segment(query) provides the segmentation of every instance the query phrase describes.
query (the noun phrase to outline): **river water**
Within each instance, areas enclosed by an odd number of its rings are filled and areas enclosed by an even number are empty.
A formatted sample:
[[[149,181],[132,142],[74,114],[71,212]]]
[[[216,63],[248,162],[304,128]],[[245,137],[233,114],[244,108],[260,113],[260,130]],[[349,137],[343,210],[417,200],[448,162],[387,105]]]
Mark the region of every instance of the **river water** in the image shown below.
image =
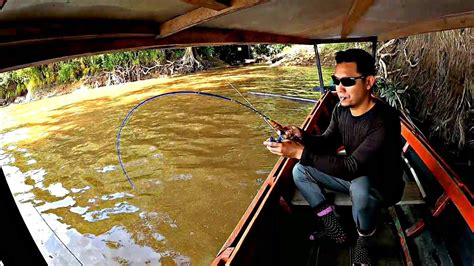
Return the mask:
[[[212,260],[233,229],[278,158],[266,150],[261,143],[273,133],[258,115],[234,103],[213,98],[191,95],[180,95],[159,98],[148,103],[135,112],[122,132],[121,149],[125,166],[137,189],[132,189],[118,165],[115,143],[118,127],[128,111],[140,101],[157,94],[181,90],[196,90],[219,94],[245,102],[226,82],[229,81],[242,92],[255,107],[270,117],[284,124],[301,124],[313,105],[276,98],[266,98],[248,94],[253,91],[295,95],[315,99],[319,98],[319,93],[312,90],[317,81],[316,69],[309,67],[279,67],[253,66],[241,68],[229,68],[185,76],[149,80],[92,90],[81,89],[70,94],[0,109],[0,165],[20,207],[28,206],[40,214],[49,229],[31,229],[33,234],[37,233],[44,250],[55,254],[67,247],[70,258],[46,258],[50,264],[75,263],[109,265],[123,264],[142,265],[208,265]],[[62,247],[49,238],[60,239]],[[29,226],[46,227],[39,222]]]

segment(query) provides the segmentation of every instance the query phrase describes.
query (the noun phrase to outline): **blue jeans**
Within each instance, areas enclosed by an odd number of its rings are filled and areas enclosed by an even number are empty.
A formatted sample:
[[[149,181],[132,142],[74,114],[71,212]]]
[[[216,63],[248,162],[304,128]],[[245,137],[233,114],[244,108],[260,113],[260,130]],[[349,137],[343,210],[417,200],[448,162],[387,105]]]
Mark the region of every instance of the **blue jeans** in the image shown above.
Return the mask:
[[[347,181],[333,176],[328,175],[311,166],[305,166],[297,163],[293,169],[293,177],[295,184],[303,196],[308,202],[312,209],[326,200],[323,189],[327,189],[351,195],[352,205],[352,213],[354,221],[359,231],[371,232],[375,229],[376,223],[376,217],[382,205],[382,200],[379,193],[370,184],[370,180],[368,176],[363,176],[356,178],[351,181]]]

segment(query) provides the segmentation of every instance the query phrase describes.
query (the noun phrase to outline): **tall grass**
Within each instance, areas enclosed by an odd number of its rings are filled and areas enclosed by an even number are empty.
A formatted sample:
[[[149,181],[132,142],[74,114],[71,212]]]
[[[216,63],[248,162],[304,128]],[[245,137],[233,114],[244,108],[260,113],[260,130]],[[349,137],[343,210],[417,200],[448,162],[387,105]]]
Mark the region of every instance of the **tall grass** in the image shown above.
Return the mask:
[[[473,83],[472,79],[473,63],[472,55],[473,51],[472,43],[473,39],[472,29],[463,29],[418,35],[402,39],[392,40],[383,44],[379,50],[379,68],[382,81],[379,85],[380,93],[387,98],[389,102],[406,111],[414,118],[425,131],[429,137],[440,140],[447,146],[455,145],[459,151],[466,145],[469,130],[473,125],[469,124],[469,114],[473,112],[472,105]]]

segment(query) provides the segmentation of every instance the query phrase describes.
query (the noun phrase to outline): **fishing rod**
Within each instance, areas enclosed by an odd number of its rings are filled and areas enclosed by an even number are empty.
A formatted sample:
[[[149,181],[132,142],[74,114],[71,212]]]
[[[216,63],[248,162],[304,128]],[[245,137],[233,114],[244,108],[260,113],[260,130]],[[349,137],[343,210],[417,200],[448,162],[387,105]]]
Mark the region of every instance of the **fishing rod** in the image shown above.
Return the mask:
[[[267,119],[264,118],[264,120],[271,128],[275,130],[278,135],[278,138],[275,140],[272,135],[269,139],[270,142],[279,142],[283,141],[284,137],[283,138],[284,132],[284,128],[277,122],[269,118]],[[249,100],[245,97],[242,94],[234,85],[227,80],[226,81],[249,105],[256,110],[257,110]]]
[[[227,80],[226,82],[244,99],[254,110],[257,110],[249,100],[248,102],[248,99],[242,95],[240,91],[231,83]],[[271,121],[274,121],[269,118],[264,117],[264,121],[273,129],[275,129],[275,127],[276,126],[272,125]]]
[[[164,93],[153,96],[142,101],[132,108],[127,114],[121,123],[118,130],[116,140],[116,149],[120,166],[129,183],[134,190],[136,187],[134,183],[128,174],[123,163],[122,156],[120,149],[120,142],[122,130],[130,119],[133,113],[139,109],[140,107],[153,100],[163,97],[181,94],[184,94],[200,96],[212,97],[232,102],[237,104],[243,107],[248,109],[257,114],[274,130],[279,134],[279,141],[281,137],[282,126],[254,107],[250,102],[244,103],[226,96],[206,92],[196,91],[176,91],[172,92]],[[273,137],[269,138],[273,140]]]

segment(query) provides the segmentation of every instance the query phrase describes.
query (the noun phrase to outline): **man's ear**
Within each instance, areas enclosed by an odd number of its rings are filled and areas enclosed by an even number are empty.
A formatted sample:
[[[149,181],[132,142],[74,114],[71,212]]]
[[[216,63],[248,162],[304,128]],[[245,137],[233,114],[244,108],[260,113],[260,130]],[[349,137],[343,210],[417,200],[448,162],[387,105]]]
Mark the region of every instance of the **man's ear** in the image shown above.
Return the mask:
[[[370,75],[366,77],[366,90],[370,90],[373,86],[375,83],[375,76],[371,75]]]

